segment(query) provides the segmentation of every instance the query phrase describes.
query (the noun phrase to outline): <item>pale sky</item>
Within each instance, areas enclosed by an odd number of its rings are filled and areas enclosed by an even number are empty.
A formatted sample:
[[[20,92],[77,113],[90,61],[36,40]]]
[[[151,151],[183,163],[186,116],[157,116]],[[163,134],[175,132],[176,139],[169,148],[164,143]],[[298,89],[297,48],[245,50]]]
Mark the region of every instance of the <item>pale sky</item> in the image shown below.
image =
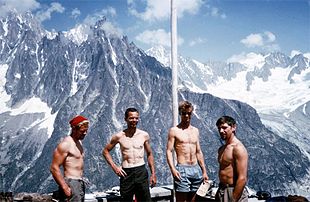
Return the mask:
[[[201,62],[212,61],[226,61],[230,58],[242,56],[250,52],[261,53],[267,53],[273,51],[280,51],[290,56],[292,52],[310,53],[310,0],[202,0],[175,0],[178,12],[178,53],[186,57],[190,57]],[[0,16],[4,17],[9,9],[15,9],[19,12],[31,11],[47,30],[66,31],[82,23],[93,23],[105,16],[110,23],[110,27],[125,35],[139,47],[146,50],[156,45],[170,46],[170,0],[164,0],[57,0],[53,1],[47,0],[0,0]]]

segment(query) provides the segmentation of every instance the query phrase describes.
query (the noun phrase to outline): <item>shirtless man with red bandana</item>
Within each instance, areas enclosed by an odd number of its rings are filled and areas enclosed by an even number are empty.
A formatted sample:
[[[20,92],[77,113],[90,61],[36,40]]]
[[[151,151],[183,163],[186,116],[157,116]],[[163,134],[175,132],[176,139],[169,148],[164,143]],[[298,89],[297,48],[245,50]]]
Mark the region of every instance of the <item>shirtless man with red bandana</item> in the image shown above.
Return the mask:
[[[89,125],[89,121],[84,117],[79,115],[75,117],[69,122],[71,127],[71,132],[70,136],[65,137],[58,145],[53,153],[53,157],[50,169],[53,177],[59,186],[59,201],[83,202],[85,194],[85,185],[83,179],[82,181],[84,162],[84,152],[81,141],[83,140],[87,133]],[[64,170],[64,175],[62,175],[60,168],[62,166]]]

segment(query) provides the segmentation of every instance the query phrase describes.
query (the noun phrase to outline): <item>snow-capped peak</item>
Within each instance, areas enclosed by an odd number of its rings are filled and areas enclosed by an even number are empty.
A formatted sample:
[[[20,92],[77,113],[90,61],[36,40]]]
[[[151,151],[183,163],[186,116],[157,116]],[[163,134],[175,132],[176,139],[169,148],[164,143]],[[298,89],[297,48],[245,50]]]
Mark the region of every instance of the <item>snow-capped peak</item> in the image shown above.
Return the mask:
[[[86,41],[90,32],[90,27],[88,25],[84,24],[80,24],[66,32],[64,32],[64,35],[72,41],[78,45],[82,44],[85,40]]]
[[[246,53],[248,54],[243,53],[239,55],[235,55],[231,57],[226,61],[229,63],[239,63],[249,68],[249,69],[247,70],[252,71],[256,68],[261,68],[265,63],[265,56],[264,56],[261,54],[259,54],[251,52],[252,53]]]
[[[181,83],[185,88],[190,89],[195,92],[207,92],[219,97],[223,98],[239,100],[248,103],[260,112],[269,113],[273,113],[276,111],[282,113],[288,113],[294,110],[303,104],[310,100],[310,94],[309,90],[310,82],[309,76],[310,68],[310,63],[308,59],[299,52],[301,58],[297,60],[278,52],[264,55],[251,52],[233,56],[227,60],[227,63],[211,63],[207,65],[191,59],[179,56],[179,78]],[[159,46],[145,51],[150,55],[156,58],[162,63],[167,65],[167,61],[169,61],[170,57],[169,51],[164,48]]]
[[[161,63],[166,67],[170,67],[170,51],[165,48],[165,47],[159,45],[154,47],[153,47],[147,50],[146,53],[149,55],[154,57]]]

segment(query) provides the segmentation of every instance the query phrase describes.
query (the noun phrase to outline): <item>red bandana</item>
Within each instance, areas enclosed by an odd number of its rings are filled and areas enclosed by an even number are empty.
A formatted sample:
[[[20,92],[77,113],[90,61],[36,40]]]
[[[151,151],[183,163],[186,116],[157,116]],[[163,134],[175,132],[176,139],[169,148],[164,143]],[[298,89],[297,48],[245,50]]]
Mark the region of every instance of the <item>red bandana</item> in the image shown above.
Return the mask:
[[[80,115],[79,115],[75,117],[69,122],[72,128],[73,127],[80,125],[84,123],[88,123],[89,122],[88,119]]]

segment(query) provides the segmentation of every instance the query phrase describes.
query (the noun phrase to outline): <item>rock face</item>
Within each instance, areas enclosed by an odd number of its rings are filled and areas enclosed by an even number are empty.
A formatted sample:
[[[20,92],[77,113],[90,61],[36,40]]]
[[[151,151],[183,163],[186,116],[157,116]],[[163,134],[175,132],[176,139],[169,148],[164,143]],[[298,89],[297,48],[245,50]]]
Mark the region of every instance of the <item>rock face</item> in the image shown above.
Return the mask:
[[[22,201],[37,202],[52,202],[53,200],[52,201],[52,197],[51,195],[35,193],[19,193],[15,195],[14,196],[14,200],[18,201]]]
[[[101,154],[103,147],[113,134],[124,127],[124,112],[127,107],[136,107],[140,112],[140,128],[147,131],[151,137],[151,145],[155,156],[158,184],[171,184],[172,180],[165,156],[168,129],[172,126],[171,70],[163,66],[154,58],[147,55],[124,37],[115,36],[107,33],[100,25],[104,20],[93,27],[86,41],[79,44],[74,43],[62,33],[56,33],[55,38],[48,38],[43,29],[36,25],[31,15],[20,16],[12,15],[0,21],[0,70],[6,74],[2,76],[1,96],[6,96],[5,107],[0,114],[1,127],[0,158],[1,162],[0,175],[0,190],[10,190],[14,192],[53,192],[57,187],[49,172],[52,153],[60,139],[67,135],[70,129],[68,122],[75,114],[82,114],[90,119],[90,130],[83,142],[85,150],[85,175],[90,181],[89,191],[103,190],[119,184],[118,178],[103,159]],[[308,178],[309,159],[304,156],[296,146],[275,134],[263,125],[256,111],[248,105],[238,101],[221,99],[206,93],[200,94],[184,90],[179,92],[179,100],[187,99],[195,105],[195,112],[192,118],[193,125],[200,129],[201,143],[210,178],[217,180],[218,164],[216,160],[217,150],[221,144],[215,125],[216,120],[223,115],[233,116],[238,122],[237,135],[249,150],[249,186],[257,190],[268,190],[274,193],[295,193]],[[37,98],[48,106],[51,111],[43,112],[22,112],[15,114],[14,110],[23,106],[33,98]],[[47,126],[43,125],[47,115],[55,117],[48,126],[53,125],[53,129],[50,135]],[[111,152],[115,160],[119,159],[118,149]]]

